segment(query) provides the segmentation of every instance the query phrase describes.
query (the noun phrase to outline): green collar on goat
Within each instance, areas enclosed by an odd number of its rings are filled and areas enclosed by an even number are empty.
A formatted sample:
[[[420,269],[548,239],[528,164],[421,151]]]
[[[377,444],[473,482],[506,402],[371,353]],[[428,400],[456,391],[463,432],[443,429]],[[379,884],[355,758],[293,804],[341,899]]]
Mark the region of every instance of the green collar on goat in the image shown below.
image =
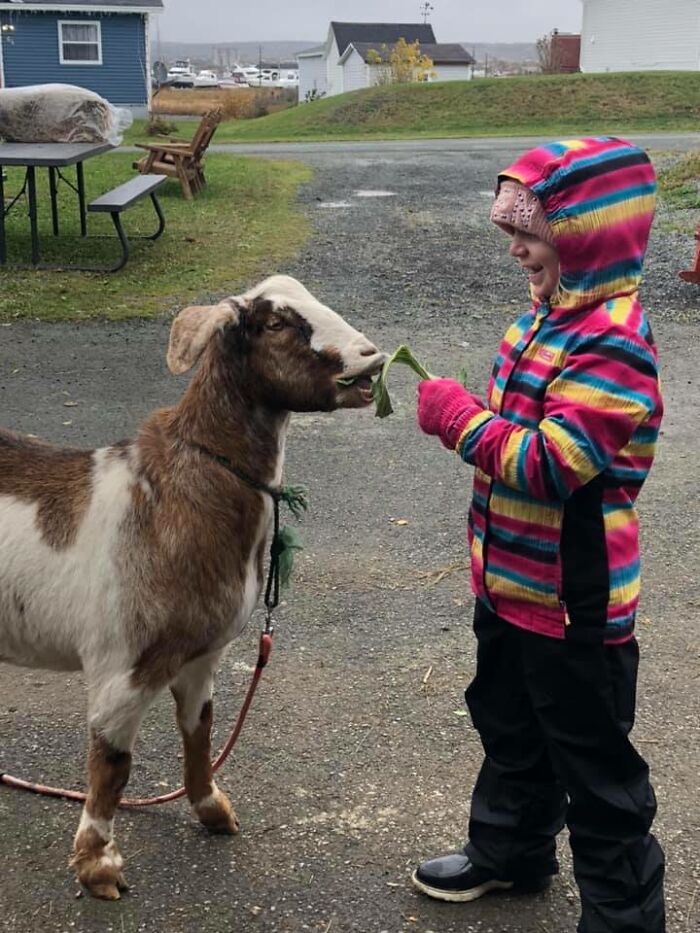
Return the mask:
[[[267,614],[266,630],[271,630],[271,611],[279,604],[279,589],[288,585],[293,566],[294,550],[304,550],[300,537],[291,526],[279,526],[279,503],[284,502],[297,520],[308,507],[308,491],[304,485],[286,485],[274,487],[250,477],[238,468],[225,456],[212,451],[200,444],[190,444],[197,450],[222,466],[250,487],[265,493],[272,498],[274,507],[274,531],[270,548],[270,566],[265,591],[265,603]]]

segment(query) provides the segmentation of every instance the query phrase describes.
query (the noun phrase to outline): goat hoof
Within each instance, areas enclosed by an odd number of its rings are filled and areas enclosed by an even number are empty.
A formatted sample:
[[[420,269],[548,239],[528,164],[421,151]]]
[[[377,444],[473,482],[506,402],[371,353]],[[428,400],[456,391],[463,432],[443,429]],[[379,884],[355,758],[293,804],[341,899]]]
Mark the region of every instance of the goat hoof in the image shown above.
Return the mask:
[[[78,880],[93,897],[109,900],[119,900],[121,891],[127,889],[128,885],[122,870],[123,860],[114,842],[95,844],[96,840],[92,838],[83,839],[79,837],[71,866],[75,869]]]
[[[91,895],[97,898],[108,900],[119,900],[121,896],[119,887],[115,884],[97,884],[92,886],[88,886],[87,889]]]
[[[219,834],[234,835],[238,833],[240,829],[240,823],[236,814],[232,811],[231,813],[223,817],[220,821],[209,823],[202,821],[209,832],[215,834]]]
[[[195,814],[204,827],[211,833],[235,835],[239,832],[240,823],[233,807],[227,797],[217,788],[212,795],[194,806]]]
[[[123,873],[120,870],[116,875],[113,880],[102,879],[98,881],[83,882],[91,895],[98,898],[108,900],[117,900],[121,898],[121,892],[128,890],[128,884]]]
[[[79,879],[86,889],[88,893],[97,898],[108,900],[116,900],[120,899],[122,891],[126,891],[129,887],[124,874],[120,871],[112,877],[108,877],[106,872],[102,869],[98,878],[97,871],[79,874]]]

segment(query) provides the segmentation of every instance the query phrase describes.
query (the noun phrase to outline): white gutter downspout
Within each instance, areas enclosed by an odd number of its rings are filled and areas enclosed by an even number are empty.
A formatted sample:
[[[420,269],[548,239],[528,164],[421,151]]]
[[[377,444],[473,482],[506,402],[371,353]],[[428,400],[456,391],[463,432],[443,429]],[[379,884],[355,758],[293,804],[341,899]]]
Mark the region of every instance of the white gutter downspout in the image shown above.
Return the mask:
[[[4,69],[3,46],[3,35],[0,31],[0,88],[5,88]]]
[[[146,70],[145,76],[147,92],[147,117],[151,116],[152,94],[151,64],[150,29],[150,13],[144,14],[144,31]]]

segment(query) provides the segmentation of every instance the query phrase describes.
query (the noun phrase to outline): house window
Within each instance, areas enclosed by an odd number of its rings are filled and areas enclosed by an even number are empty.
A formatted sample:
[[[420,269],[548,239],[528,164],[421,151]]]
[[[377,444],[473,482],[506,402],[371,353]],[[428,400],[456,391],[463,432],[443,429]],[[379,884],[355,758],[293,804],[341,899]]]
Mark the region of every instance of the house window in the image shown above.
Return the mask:
[[[81,65],[102,65],[101,27],[99,21],[58,21],[59,52],[60,64]]]

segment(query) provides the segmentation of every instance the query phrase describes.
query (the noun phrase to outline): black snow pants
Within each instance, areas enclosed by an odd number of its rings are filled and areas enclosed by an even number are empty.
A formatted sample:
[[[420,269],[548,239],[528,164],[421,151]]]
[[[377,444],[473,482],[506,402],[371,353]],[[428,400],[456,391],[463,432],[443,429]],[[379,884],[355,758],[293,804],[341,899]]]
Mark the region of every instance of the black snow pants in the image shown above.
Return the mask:
[[[494,871],[500,880],[522,881],[559,871],[555,855],[555,838],[566,822],[569,829],[575,876],[580,893],[582,914],[577,933],[665,933],[663,886],[664,854],[650,829],[657,807],[646,764],[627,738],[634,721],[638,648],[635,640],[611,646],[572,639],[560,640],[528,632],[503,621],[477,599],[474,627],[478,642],[476,676],[464,695],[486,755],[472,795],[467,851],[474,863]]]

